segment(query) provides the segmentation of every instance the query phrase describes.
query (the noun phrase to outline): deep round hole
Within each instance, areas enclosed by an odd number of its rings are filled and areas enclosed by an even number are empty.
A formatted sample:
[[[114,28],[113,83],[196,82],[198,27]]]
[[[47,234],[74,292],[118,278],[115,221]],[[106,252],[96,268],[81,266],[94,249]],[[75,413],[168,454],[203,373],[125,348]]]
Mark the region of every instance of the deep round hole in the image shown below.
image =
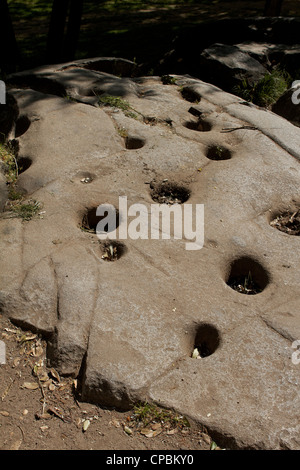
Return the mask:
[[[184,124],[185,127],[191,130],[192,130],[200,132],[206,132],[211,131],[212,127],[212,125],[208,122],[202,119],[198,119],[197,121],[186,121]]]
[[[215,146],[210,146],[207,151],[206,157],[209,159],[217,161],[223,160],[227,160],[231,159],[231,154],[230,150],[218,145],[213,145]]]
[[[104,212],[103,215],[100,216],[96,214],[98,207],[94,207],[87,210],[83,217],[81,226],[83,230],[90,232],[96,233],[97,228],[99,229],[98,223],[102,221],[104,218],[108,217],[109,219],[107,223],[103,227],[103,231],[107,233],[114,231],[119,225],[120,220],[119,219],[119,211],[115,208],[115,214],[109,206]]]
[[[127,247],[122,242],[114,240],[106,240],[102,242],[100,242],[100,245],[102,254],[102,258],[106,261],[115,261],[121,258],[127,251]]]
[[[287,211],[277,215],[270,223],[271,226],[276,228],[280,231],[290,235],[299,236],[300,234],[300,209],[297,210],[292,212],[292,211],[289,212]]]
[[[190,191],[185,187],[169,182],[164,182],[154,186],[151,190],[151,196],[154,201],[160,204],[173,204],[178,203],[180,204],[185,202],[189,199],[190,195]]]
[[[242,257],[232,262],[230,268],[226,281],[227,285],[228,285],[234,290],[242,294],[251,295],[255,295],[261,293],[265,289],[269,282],[269,276],[266,270],[256,261],[248,257]]]
[[[135,136],[127,136],[125,139],[125,145],[126,149],[138,149],[142,148],[145,144],[145,140],[139,137]]]
[[[218,330],[213,325],[204,323],[198,326],[195,335],[193,351],[191,356],[194,358],[202,358],[207,357],[211,355],[216,351],[220,344],[220,335]]]
[[[19,137],[25,133],[29,128],[31,124],[31,122],[29,118],[27,116],[23,115],[17,119],[15,129],[15,137]]]
[[[201,95],[189,87],[184,87],[181,92],[182,97],[187,101],[195,103],[195,102],[199,102],[201,99]]]
[[[17,159],[18,169],[18,174],[20,174],[27,170],[31,166],[32,162],[32,160],[28,157],[22,157]]]

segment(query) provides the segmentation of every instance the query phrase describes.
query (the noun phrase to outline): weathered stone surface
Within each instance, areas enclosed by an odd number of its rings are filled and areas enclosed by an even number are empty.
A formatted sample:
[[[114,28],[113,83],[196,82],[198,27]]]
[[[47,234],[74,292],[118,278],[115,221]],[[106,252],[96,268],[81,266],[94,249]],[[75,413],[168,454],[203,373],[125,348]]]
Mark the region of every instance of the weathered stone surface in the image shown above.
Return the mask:
[[[259,62],[237,46],[216,43],[212,45],[201,53],[199,63],[199,67],[202,77],[218,86],[222,86],[223,89],[228,90],[232,90],[236,85],[241,83],[245,80],[251,85],[253,85],[266,75],[267,69]]]
[[[293,342],[299,339],[299,238],[279,231],[269,223],[278,212],[299,210],[300,152],[300,130],[280,116],[258,108],[210,84],[185,76],[176,76],[176,85],[163,85],[159,77],[122,78],[73,64],[23,73],[17,88],[20,73],[9,79],[16,86],[9,91],[18,103],[19,115],[26,116],[30,122],[18,136],[19,158],[30,158],[32,163],[18,178],[18,188],[41,203],[41,213],[27,223],[15,218],[0,217],[0,299],[2,312],[16,322],[43,333],[48,341],[49,361],[63,374],[79,377],[82,383],[82,399],[127,410],[137,400],[151,400],[177,410],[205,425],[220,444],[237,448],[296,449],[300,446],[299,412],[299,393],[300,365],[293,361]],[[189,197],[184,204],[204,204],[204,247],[198,250],[186,250],[187,239],[163,238],[161,231],[159,239],[127,237],[119,240],[126,246],[118,260],[110,262],[103,258],[103,244],[86,224],[83,231],[82,222],[88,211],[104,203],[119,207],[119,196],[127,197],[128,208],[141,203],[148,216],[153,203],[151,191],[165,181],[186,188]],[[261,291],[255,295],[245,295],[231,288],[228,283],[232,274],[244,274],[248,280],[255,278]],[[96,88],[99,94],[122,96],[130,105],[130,110],[99,106],[92,91]],[[128,215],[128,225],[121,217],[120,226],[133,229],[136,215]],[[191,358],[196,343],[203,353],[200,359]],[[72,100],[62,97],[66,91]]]
[[[296,126],[300,126],[300,81],[295,82],[295,86],[292,87],[284,93],[272,107],[272,111],[288,120]]]

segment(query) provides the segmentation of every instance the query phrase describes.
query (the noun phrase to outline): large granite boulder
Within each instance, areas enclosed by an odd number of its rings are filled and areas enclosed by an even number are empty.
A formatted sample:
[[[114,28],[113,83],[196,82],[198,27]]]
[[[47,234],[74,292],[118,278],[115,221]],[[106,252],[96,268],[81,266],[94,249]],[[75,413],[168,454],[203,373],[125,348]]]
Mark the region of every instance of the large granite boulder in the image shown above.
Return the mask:
[[[18,105],[18,115],[25,116],[18,132],[9,137],[18,141],[17,161],[27,158],[25,170],[19,175],[16,187],[25,198],[39,202],[40,211],[30,220],[24,220],[7,211],[2,212],[0,222],[0,291],[1,313],[20,325],[41,333],[48,342],[48,361],[62,374],[79,378],[83,400],[127,410],[138,400],[148,400],[175,409],[205,426],[220,445],[242,449],[298,449],[300,444],[299,388],[300,370],[296,346],[300,336],[299,307],[299,238],[296,234],[299,209],[300,155],[300,130],[278,115],[258,108],[212,85],[188,76],[175,76],[163,81],[158,77],[123,78],[86,67],[77,62],[25,72],[8,77],[8,91]],[[204,205],[204,233],[199,233],[198,249],[186,249],[190,237],[166,237],[163,228],[155,239],[137,227],[138,210],[147,219],[158,202],[169,209],[185,210]],[[126,197],[129,211],[121,213],[121,225],[132,235],[103,241],[95,233],[97,207],[106,203],[120,209],[120,197]]]

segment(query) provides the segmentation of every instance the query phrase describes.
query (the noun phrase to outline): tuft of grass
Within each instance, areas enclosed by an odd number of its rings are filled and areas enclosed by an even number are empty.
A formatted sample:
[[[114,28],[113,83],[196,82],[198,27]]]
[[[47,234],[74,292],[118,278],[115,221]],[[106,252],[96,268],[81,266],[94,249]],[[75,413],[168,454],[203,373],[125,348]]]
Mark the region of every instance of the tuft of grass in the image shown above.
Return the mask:
[[[176,84],[176,77],[173,77],[169,75],[163,75],[161,78],[162,83],[165,85],[172,85]]]
[[[28,221],[32,219],[39,212],[41,208],[40,203],[34,200],[29,200],[29,201],[22,203],[22,202],[12,205],[11,209],[13,213],[17,217],[21,217],[24,221]]]
[[[277,101],[289,87],[292,81],[290,75],[285,71],[276,69],[267,74],[253,86],[250,86],[247,80],[244,80],[241,85],[238,85],[233,88],[233,93],[248,101],[249,101],[259,106],[267,108]]]
[[[135,110],[134,110],[128,102],[119,96],[107,95],[100,95],[98,98],[100,106],[108,106],[113,108],[117,108],[123,111],[126,116],[129,117],[136,119],[138,117]]]
[[[183,416],[177,414],[171,410],[162,409],[154,404],[147,403],[140,403],[136,405],[133,410],[133,418],[136,422],[146,428],[149,424],[157,423],[168,424],[173,427],[177,427],[181,428],[190,427],[190,424],[187,419]]]

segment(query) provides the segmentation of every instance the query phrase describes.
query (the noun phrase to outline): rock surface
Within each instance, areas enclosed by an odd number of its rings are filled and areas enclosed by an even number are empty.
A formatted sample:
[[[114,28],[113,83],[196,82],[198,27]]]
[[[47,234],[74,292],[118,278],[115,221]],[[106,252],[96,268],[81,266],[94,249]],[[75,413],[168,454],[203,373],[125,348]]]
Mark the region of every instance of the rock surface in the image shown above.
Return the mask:
[[[149,400],[177,410],[203,424],[220,444],[243,449],[298,449],[300,444],[299,395],[300,366],[295,359],[294,341],[300,339],[299,304],[299,238],[277,230],[270,222],[282,211],[294,213],[299,209],[300,153],[300,130],[281,117],[256,107],[205,82],[186,76],[174,76],[174,84],[163,85],[159,77],[122,78],[76,64],[48,67],[11,76],[9,93],[17,102],[19,115],[26,116],[28,125],[19,127],[17,139],[19,146],[18,158],[30,159],[31,164],[18,178],[18,189],[41,203],[42,212],[30,221],[7,217],[4,211],[0,220],[1,273],[0,277],[1,309],[12,321],[42,333],[48,340],[48,358],[60,373],[81,378],[83,400],[129,409],[136,400]],[[198,250],[186,250],[186,239],[141,238],[120,240],[124,245],[118,260],[110,262],[103,258],[102,244],[91,230],[82,229],[83,219],[92,225],[91,210],[102,204],[119,205],[119,197],[126,196],[128,205],[141,204],[150,212],[153,190],[168,183],[184,187],[189,197],[184,204],[204,204],[204,247]],[[99,106],[99,98],[110,95],[123,97],[118,106]],[[244,276],[238,291],[229,286],[235,276]],[[253,280],[259,287],[252,295],[244,295]],[[195,347],[202,357],[197,359],[191,357]]]

